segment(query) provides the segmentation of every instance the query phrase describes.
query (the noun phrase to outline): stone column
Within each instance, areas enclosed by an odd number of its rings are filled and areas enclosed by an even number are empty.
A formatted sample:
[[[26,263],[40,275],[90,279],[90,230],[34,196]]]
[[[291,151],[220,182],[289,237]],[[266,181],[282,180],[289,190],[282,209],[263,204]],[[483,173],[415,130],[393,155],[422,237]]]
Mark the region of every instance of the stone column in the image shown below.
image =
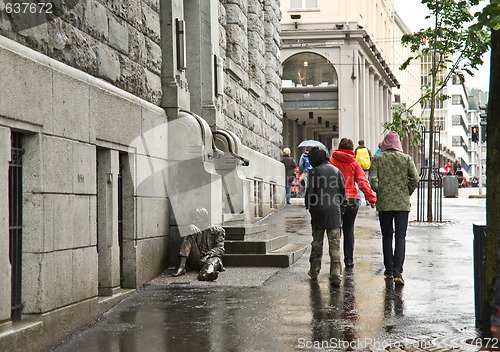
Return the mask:
[[[386,101],[384,93],[384,83],[382,79],[379,82],[379,98],[380,96],[379,102],[380,100],[379,118],[377,124],[375,139],[374,139],[371,144],[372,146],[372,150],[378,143],[378,139],[380,139],[382,130],[383,130],[382,123],[386,121],[386,112],[385,114],[386,106]]]
[[[379,86],[380,88],[380,77],[375,73],[373,85],[374,95],[374,107],[372,119],[370,125],[370,129],[369,133],[366,138],[365,143],[368,147],[372,145],[374,140],[378,138],[377,134],[378,128],[380,121],[380,111],[381,103]]]
[[[359,128],[361,117],[361,112],[360,103],[362,100],[360,97],[361,84],[360,83],[360,69],[358,52],[355,50],[353,50],[353,61],[351,71],[351,79],[353,95],[353,101],[352,110],[353,108],[352,117],[352,124],[353,122],[352,131],[352,138],[358,138]]]
[[[384,108],[383,121],[386,122],[390,122],[392,119],[391,100],[389,87],[386,85],[384,85],[383,90]],[[381,134],[383,131],[383,129],[381,129]]]
[[[368,65],[364,64],[363,71],[364,69],[363,82],[363,97],[364,95],[363,104],[363,112],[362,117],[359,124],[359,132],[358,139],[365,134],[367,120],[370,113],[370,107],[371,102],[370,91],[369,86],[370,88],[370,70]]]
[[[357,79],[353,80],[352,78],[353,60],[353,51],[349,50],[342,50],[340,57],[340,67],[345,68],[338,71],[339,87],[339,137],[348,136],[355,136],[357,132],[355,120],[359,118],[359,112],[357,109],[357,92],[358,90]]]
[[[181,49],[177,43],[177,29],[176,20],[183,20],[184,16],[183,1],[169,0],[160,0],[161,39],[162,65],[161,79],[163,94],[161,102],[161,107],[165,108],[169,117],[172,118],[176,116],[178,108],[190,110],[190,97],[186,78],[185,69],[179,68],[178,61],[178,53]]]
[[[98,167],[97,170],[97,192],[98,240],[98,259],[99,267],[98,271],[99,289],[99,295],[113,295],[113,291],[120,286],[120,265],[118,235],[118,184],[119,162],[119,151],[104,149],[97,152]]]
[[[217,78],[217,70],[215,67],[215,56],[219,57],[219,26],[218,19],[217,2],[213,0],[196,1],[185,2],[184,10],[186,22],[187,42],[187,58],[188,68],[186,71],[186,75],[189,85],[191,111],[203,117],[211,127],[223,127],[223,121],[221,113],[218,113],[216,107],[217,98],[215,90],[215,81]]]
[[[373,127],[373,123],[376,112],[376,102],[375,85],[376,79],[374,71],[370,69],[369,78],[369,92],[370,100],[368,113],[367,118],[365,122],[365,130],[364,128],[365,133],[359,137],[364,139],[367,144],[368,141],[366,140],[370,138],[370,132]]]
[[[8,184],[9,162],[11,158],[10,128],[0,127],[0,178],[0,266],[0,282],[3,282],[0,286],[0,321],[10,320],[11,312],[11,266],[9,260],[9,219]]]
[[[366,79],[364,62],[364,58],[362,56],[358,58],[358,89],[359,100],[358,102],[359,108],[358,106],[359,112],[358,119],[356,129],[356,135],[352,137],[358,139],[361,131],[362,121],[364,121],[365,116],[366,112],[365,106],[366,102],[366,97],[365,93],[366,87]]]

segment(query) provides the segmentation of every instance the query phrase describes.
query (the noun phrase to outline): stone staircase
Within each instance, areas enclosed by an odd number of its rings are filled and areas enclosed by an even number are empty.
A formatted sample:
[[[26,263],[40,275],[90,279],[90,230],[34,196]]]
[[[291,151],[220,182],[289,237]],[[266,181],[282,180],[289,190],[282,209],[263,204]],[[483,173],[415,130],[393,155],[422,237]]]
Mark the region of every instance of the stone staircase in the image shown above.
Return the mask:
[[[267,224],[243,224],[233,221],[223,226],[226,232],[225,248],[226,252],[223,258],[223,262],[225,266],[258,266],[281,267],[287,267],[299,260],[306,250],[308,245],[306,244],[289,243],[288,235],[274,235],[267,233]]]

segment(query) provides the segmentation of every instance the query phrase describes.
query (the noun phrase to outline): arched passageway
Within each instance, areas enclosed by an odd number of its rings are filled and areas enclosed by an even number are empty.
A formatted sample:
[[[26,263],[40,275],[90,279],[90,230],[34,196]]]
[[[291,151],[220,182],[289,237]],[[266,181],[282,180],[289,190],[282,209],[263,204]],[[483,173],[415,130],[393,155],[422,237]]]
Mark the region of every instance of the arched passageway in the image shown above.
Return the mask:
[[[339,125],[338,110],[338,77],[337,72],[331,62],[321,55],[311,52],[300,52],[289,57],[283,63],[282,85],[283,99],[283,145],[297,151],[293,155],[298,158],[300,151],[296,148],[302,139],[312,139],[321,140],[330,150],[334,138],[338,138]]]

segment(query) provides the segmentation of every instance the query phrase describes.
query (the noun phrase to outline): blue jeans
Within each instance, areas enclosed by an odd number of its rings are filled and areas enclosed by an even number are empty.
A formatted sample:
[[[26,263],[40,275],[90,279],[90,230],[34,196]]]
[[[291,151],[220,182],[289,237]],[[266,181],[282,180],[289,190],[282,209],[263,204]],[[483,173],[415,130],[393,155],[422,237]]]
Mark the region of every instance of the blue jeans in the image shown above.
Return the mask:
[[[290,203],[291,197],[291,188],[293,181],[293,179],[286,181],[286,203]]]
[[[379,218],[380,226],[382,234],[384,263],[385,270],[403,272],[403,265],[405,257],[405,245],[409,214],[409,211],[379,211]],[[394,236],[395,241],[394,250],[392,244]]]

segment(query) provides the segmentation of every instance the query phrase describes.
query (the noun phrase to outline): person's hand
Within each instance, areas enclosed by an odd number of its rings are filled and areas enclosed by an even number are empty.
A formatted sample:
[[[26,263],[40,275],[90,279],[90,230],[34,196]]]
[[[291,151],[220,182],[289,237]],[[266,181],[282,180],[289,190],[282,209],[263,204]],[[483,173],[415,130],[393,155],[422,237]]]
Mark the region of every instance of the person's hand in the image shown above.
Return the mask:
[[[192,224],[189,225],[189,230],[190,234],[201,232],[201,231],[196,225]]]

